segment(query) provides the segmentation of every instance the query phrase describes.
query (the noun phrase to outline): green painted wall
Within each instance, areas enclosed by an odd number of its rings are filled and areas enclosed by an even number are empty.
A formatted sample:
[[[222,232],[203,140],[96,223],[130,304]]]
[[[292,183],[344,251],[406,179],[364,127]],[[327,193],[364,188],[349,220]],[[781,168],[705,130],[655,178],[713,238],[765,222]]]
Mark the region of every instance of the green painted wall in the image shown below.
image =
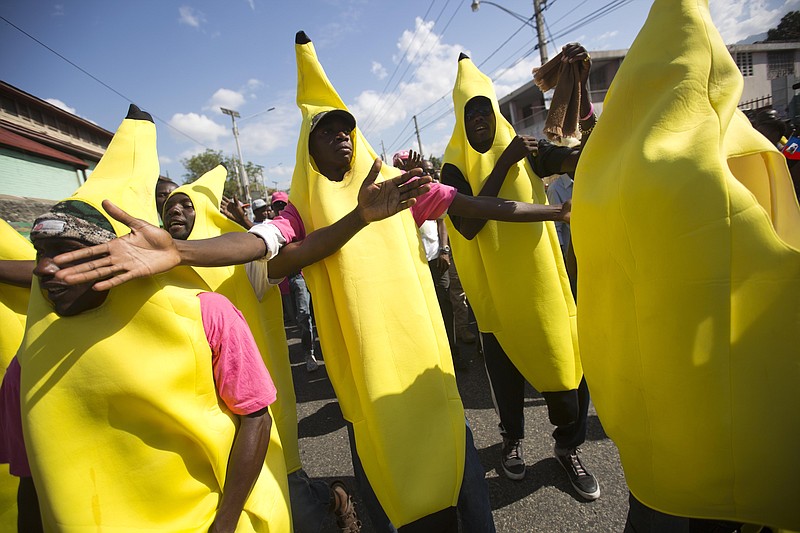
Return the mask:
[[[72,166],[51,160],[13,151],[0,146],[0,194],[57,200],[70,196],[80,185],[78,174]]]

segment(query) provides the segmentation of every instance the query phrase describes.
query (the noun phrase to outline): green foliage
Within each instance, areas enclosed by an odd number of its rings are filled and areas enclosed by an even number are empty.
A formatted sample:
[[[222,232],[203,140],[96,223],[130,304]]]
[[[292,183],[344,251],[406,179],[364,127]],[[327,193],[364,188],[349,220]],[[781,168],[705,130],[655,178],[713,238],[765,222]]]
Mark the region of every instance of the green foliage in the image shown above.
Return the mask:
[[[800,40],[800,11],[791,11],[782,17],[777,27],[768,30],[768,34],[767,41],[796,41]]]
[[[441,169],[442,165],[442,161],[441,158],[431,156],[428,158],[433,165],[435,169]]]
[[[206,149],[204,152],[181,160],[186,171],[183,175],[185,183],[190,183],[195,181],[205,173],[222,164],[229,170],[225,185],[224,194],[229,197],[236,196],[242,199],[244,195],[239,185],[238,176],[238,160],[231,156],[224,156],[221,150]],[[251,196],[255,198],[263,196],[263,166],[247,161],[244,166],[250,182]]]

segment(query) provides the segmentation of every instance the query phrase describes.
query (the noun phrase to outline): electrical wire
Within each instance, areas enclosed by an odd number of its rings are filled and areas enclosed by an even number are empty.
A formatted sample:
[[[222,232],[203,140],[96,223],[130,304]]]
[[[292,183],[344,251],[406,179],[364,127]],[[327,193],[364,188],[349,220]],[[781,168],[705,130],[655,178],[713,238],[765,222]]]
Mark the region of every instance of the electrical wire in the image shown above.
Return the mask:
[[[86,75],[98,83],[122,98],[129,103],[134,104],[133,100],[75,63],[58,52],[32,35],[10,21],[6,18],[0,15],[0,19],[8,24],[61,59]],[[157,115],[150,113],[153,118],[159,121],[176,132],[184,136],[199,145],[211,150],[211,148],[170,124],[166,121]]]

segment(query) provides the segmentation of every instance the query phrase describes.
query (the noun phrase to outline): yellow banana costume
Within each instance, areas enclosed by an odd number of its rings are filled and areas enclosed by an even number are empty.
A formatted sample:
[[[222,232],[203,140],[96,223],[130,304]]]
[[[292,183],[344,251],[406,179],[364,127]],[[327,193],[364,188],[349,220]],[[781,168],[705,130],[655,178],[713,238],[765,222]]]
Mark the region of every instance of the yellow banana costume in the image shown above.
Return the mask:
[[[17,352],[23,337],[30,291],[28,288],[14,286],[0,282],[0,323],[2,327],[0,334],[0,380],[1,380],[11,360]],[[9,474],[8,465],[0,465],[0,530],[12,530],[16,528],[17,512],[16,499],[18,480]],[[31,244],[6,222],[0,218],[0,260],[34,260],[35,252]]]
[[[792,450],[800,438],[796,409],[800,404],[798,338],[800,295],[800,213],[783,156],[759,134],[737,108],[744,81],[710,18],[707,0],[657,0],[608,92],[603,114],[580,159],[574,193],[573,236],[580,270],[579,330],[588,384],[605,430],[618,446],[629,488],[640,501],[660,511],[681,516],[734,520],[800,530],[797,483],[800,459]]]
[[[456,504],[463,474],[465,445],[465,421],[440,310],[413,218],[408,210],[397,215],[368,225],[332,256],[303,269],[313,298],[318,329],[329,377],[335,389],[345,418],[353,424],[357,449],[367,475],[384,510],[397,527]],[[367,176],[376,155],[357,127],[352,133],[353,153],[351,168],[340,183],[331,181],[317,171],[308,152],[312,118],[320,112],[346,108],[319,63],[312,42],[300,31],[295,45],[298,73],[297,102],[303,115],[290,200],[300,213],[307,233],[334,223],[357,206],[357,197],[363,178]],[[384,164],[378,182],[396,176],[398,171]]]
[[[213,381],[211,354],[202,324],[197,285],[182,284],[178,276],[165,275],[133,281],[110,291],[103,305],[72,317],[57,317],[34,283],[25,338],[20,356],[22,371],[22,410],[26,443],[46,529],[64,531],[106,530],[123,531],[207,531],[214,518],[224,480],[237,422],[218,399]],[[71,197],[101,210],[100,201],[107,197],[134,216],[156,223],[153,192],[158,173],[154,124],[133,106],[89,180]],[[273,439],[264,465],[239,521],[237,531],[290,531],[285,466],[280,447]],[[118,236],[130,230],[112,220]]]
[[[259,302],[249,281],[244,265],[210,268],[192,267],[211,290],[224,295],[241,311],[248,323],[278,392],[278,398],[270,407],[277,428],[286,462],[287,473],[301,469],[298,444],[296,400],[292,378],[287,341],[284,327],[280,289],[276,286],[270,286]],[[188,239],[193,240],[211,238],[230,232],[244,232],[244,228],[222,215],[219,209],[227,174],[225,167],[220,165],[202,176],[194,182],[177,187],[170,196],[183,193],[191,199],[195,212],[194,225]]]
[[[493,333],[510,359],[525,378],[541,392],[552,392],[576,389],[583,376],[578,351],[575,317],[576,311],[553,222],[519,223],[488,221],[472,241],[464,238],[447,216],[446,222],[453,252],[463,286],[472,306],[481,331]],[[468,182],[475,195],[480,191],[500,156],[517,134],[500,112],[491,80],[481,72],[467,56],[461,55],[453,96],[456,120],[453,133],[444,155],[444,163],[456,166]],[[475,96],[483,96],[491,100],[496,122],[496,131],[492,147],[485,153],[479,153],[470,146],[464,125],[464,110],[468,101]],[[531,203],[547,204],[547,200],[542,181],[534,172],[527,160],[523,159],[510,169],[499,192],[498,197]]]

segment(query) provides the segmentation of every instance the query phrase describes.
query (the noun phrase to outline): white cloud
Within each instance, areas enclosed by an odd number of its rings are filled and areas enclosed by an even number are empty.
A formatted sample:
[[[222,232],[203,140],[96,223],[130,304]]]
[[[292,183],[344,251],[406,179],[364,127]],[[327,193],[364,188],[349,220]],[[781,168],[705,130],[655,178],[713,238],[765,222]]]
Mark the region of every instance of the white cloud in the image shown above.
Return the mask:
[[[438,103],[423,116],[418,117],[420,128],[445,110],[450,98],[444,98],[444,104],[436,102],[441,98],[450,94],[455,80],[458,54],[465,48],[459,45],[452,45],[443,43],[440,36],[433,32],[434,22],[424,21],[418,17],[415,21],[415,29],[404,31],[396,43],[397,53],[395,60],[400,62],[398,72],[402,74],[408,68],[407,80],[400,82],[392,93],[382,94],[371,90],[365,91],[358,95],[350,108],[359,120],[360,126],[366,135],[378,136],[382,132],[409,121],[414,113],[418,113],[433,103]],[[413,127],[402,134],[413,133]],[[387,150],[397,148],[387,146]],[[403,139],[397,141],[402,143]]]
[[[251,78],[246,82],[246,86],[247,90],[251,90],[252,91],[256,90],[260,88],[264,85],[262,81],[255,78]]]
[[[47,98],[45,101],[57,107],[74,115],[77,115],[76,109],[68,105],[62,101],[58,99],[51,98]]]
[[[51,16],[63,16],[65,15],[64,6],[63,4],[55,4],[53,7],[53,12],[52,10]]]
[[[198,28],[206,22],[205,14],[189,6],[181,6],[179,9],[179,22],[195,28]]]
[[[382,80],[386,78],[388,74],[385,68],[379,62],[373,61],[372,64],[371,71],[378,79]]]
[[[711,0],[710,9],[713,21],[727,44],[733,44],[751,35],[763,33],[772,28],[776,27],[783,15],[792,10],[800,7],[800,0],[781,0],[777,2],[765,0]]]
[[[246,0],[248,4],[251,9],[251,10],[255,11],[255,1],[253,0]]]
[[[299,127],[296,108],[288,102],[284,104],[279,104],[274,110],[260,114],[239,124],[240,140],[245,159],[257,162],[257,158],[296,143],[297,139],[297,131]]]
[[[219,88],[212,96],[208,104],[204,109],[209,110],[213,110],[216,114],[221,114],[220,107],[237,110],[245,103],[245,96],[240,92],[224,88]]]
[[[174,162],[173,159],[167,156],[163,155],[159,155],[158,159],[161,165],[168,165]]]
[[[205,144],[213,145],[217,143],[220,138],[228,134],[228,129],[224,126],[216,123],[205,115],[201,115],[194,113],[175,113],[169,121],[169,125],[199,142]],[[178,139],[187,140],[185,136],[173,131],[173,135]]]

